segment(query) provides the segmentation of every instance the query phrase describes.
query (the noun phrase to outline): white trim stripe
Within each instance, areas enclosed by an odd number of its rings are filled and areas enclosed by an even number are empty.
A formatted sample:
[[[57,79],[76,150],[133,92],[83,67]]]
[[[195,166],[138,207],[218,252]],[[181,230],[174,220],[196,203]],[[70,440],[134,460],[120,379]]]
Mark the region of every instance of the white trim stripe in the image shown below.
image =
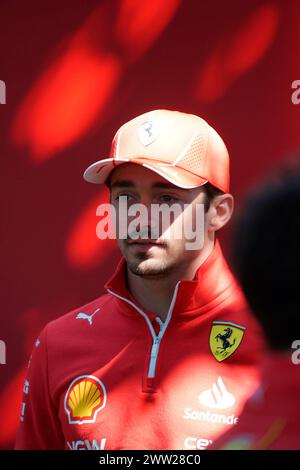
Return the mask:
[[[243,326],[232,322],[222,321],[213,321],[213,324],[217,324],[221,325],[225,324],[226,325],[230,325],[241,329],[244,330],[247,328]]]
[[[199,132],[200,131],[196,130],[189,142],[188,143],[184,148],[179,155],[175,160],[172,165],[174,166],[184,157],[191,146],[195,140]]]
[[[115,293],[115,292],[108,288],[106,290],[113,295],[121,299],[129,304],[134,308],[144,317],[149,328],[153,339],[153,344],[152,344],[150,360],[148,372],[148,378],[155,378],[155,373],[156,365],[159,349],[160,343],[163,336],[170,321],[173,311],[177,296],[178,290],[179,285],[181,281],[178,281],[175,287],[172,299],[165,322],[163,322],[157,317],[156,319],[160,324],[161,327],[158,335],[156,335],[155,331],[151,322],[147,314],[132,302],[129,300]]]

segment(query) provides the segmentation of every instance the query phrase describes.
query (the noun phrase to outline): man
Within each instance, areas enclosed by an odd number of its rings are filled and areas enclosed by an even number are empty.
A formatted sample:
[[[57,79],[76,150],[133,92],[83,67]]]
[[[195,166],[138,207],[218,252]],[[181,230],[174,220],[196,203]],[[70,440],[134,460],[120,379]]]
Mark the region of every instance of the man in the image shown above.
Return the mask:
[[[215,235],[230,219],[233,209],[233,198],[229,191],[229,156],[224,142],[214,129],[198,116],[169,110],[154,110],[139,116],[122,125],[113,139],[110,157],[92,164],[84,173],[85,180],[98,184],[106,183],[110,188],[110,202],[118,216],[121,211],[121,197],[130,205],[125,217],[128,231],[125,237],[119,235],[118,242],[122,256],[113,274],[105,284],[106,294],[46,325],[39,338],[32,355],[22,407],[21,421],[16,442],[16,448],[60,449],[206,449],[215,438],[238,422],[238,415],[244,403],[257,384],[259,363],[264,348],[260,332],[227,265]],[[129,209],[138,203],[147,209],[175,202],[183,209],[163,230],[154,218],[142,219],[137,230],[128,229],[132,220]],[[199,213],[204,242],[194,249],[188,249],[189,234],[180,237],[170,236],[170,228],[180,225],[187,211],[189,220],[196,224]],[[197,205],[205,208],[203,220]],[[154,228],[158,229],[157,235],[153,236]]]
[[[300,385],[300,335],[299,296],[300,262],[299,249],[300,227],[300,158],[292,166],[287,168],[249,197],[240,216],[234,238],[233,255],[235,270],[248,300],[263,328],[270,346],[269,354],[265,358],[262,382],[253,396],[248,401],[241,416],[239,426],[223,436],[212,446],[217,449],[300,450],[300,420],[299,407]]]

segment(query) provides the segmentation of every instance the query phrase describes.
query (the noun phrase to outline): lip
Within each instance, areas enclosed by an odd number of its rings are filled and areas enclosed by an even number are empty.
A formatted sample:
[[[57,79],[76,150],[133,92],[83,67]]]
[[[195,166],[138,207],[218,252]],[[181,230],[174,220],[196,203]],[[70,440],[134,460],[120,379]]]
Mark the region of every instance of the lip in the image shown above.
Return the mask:
[[[150,249],[154,247],[161,247],[161,244],[154,242],[150,242],[146,240],[140,240],[138,241],[133,241],[128,243],[128,246],[131,247],[136,248],[140,250],[146,250]]]

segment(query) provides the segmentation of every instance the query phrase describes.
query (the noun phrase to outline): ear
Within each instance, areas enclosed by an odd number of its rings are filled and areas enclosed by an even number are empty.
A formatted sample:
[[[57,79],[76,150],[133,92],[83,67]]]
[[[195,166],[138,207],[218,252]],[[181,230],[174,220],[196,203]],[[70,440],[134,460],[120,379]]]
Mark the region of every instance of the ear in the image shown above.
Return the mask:
[[[231,219],[234,208],[234,199],[232,195],[228,193],[226,193],[215,197],[211,202],[210,207],[208,213],[208,231],[215,232],[221,229]]]

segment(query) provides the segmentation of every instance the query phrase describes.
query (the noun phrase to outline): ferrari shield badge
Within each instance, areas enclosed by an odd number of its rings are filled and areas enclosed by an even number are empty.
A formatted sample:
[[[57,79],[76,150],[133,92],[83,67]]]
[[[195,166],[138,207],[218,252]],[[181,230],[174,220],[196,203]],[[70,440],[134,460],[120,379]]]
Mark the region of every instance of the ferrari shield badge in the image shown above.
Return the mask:
[[[221,321],[214,321],[211,329],[210,336],[210,349],[213,355],[218,362],[221,362],[228,358],[236,351],[240,344],[243,338],[245,331],[246,327],[231,322]]]
[[[148,121],[146,122],[140,126],[139,131],[139,139],[141,143],[145,146],[147,146],[152,143],[156,140],[159,134],[159,129],[157,123],[152,121]]]

